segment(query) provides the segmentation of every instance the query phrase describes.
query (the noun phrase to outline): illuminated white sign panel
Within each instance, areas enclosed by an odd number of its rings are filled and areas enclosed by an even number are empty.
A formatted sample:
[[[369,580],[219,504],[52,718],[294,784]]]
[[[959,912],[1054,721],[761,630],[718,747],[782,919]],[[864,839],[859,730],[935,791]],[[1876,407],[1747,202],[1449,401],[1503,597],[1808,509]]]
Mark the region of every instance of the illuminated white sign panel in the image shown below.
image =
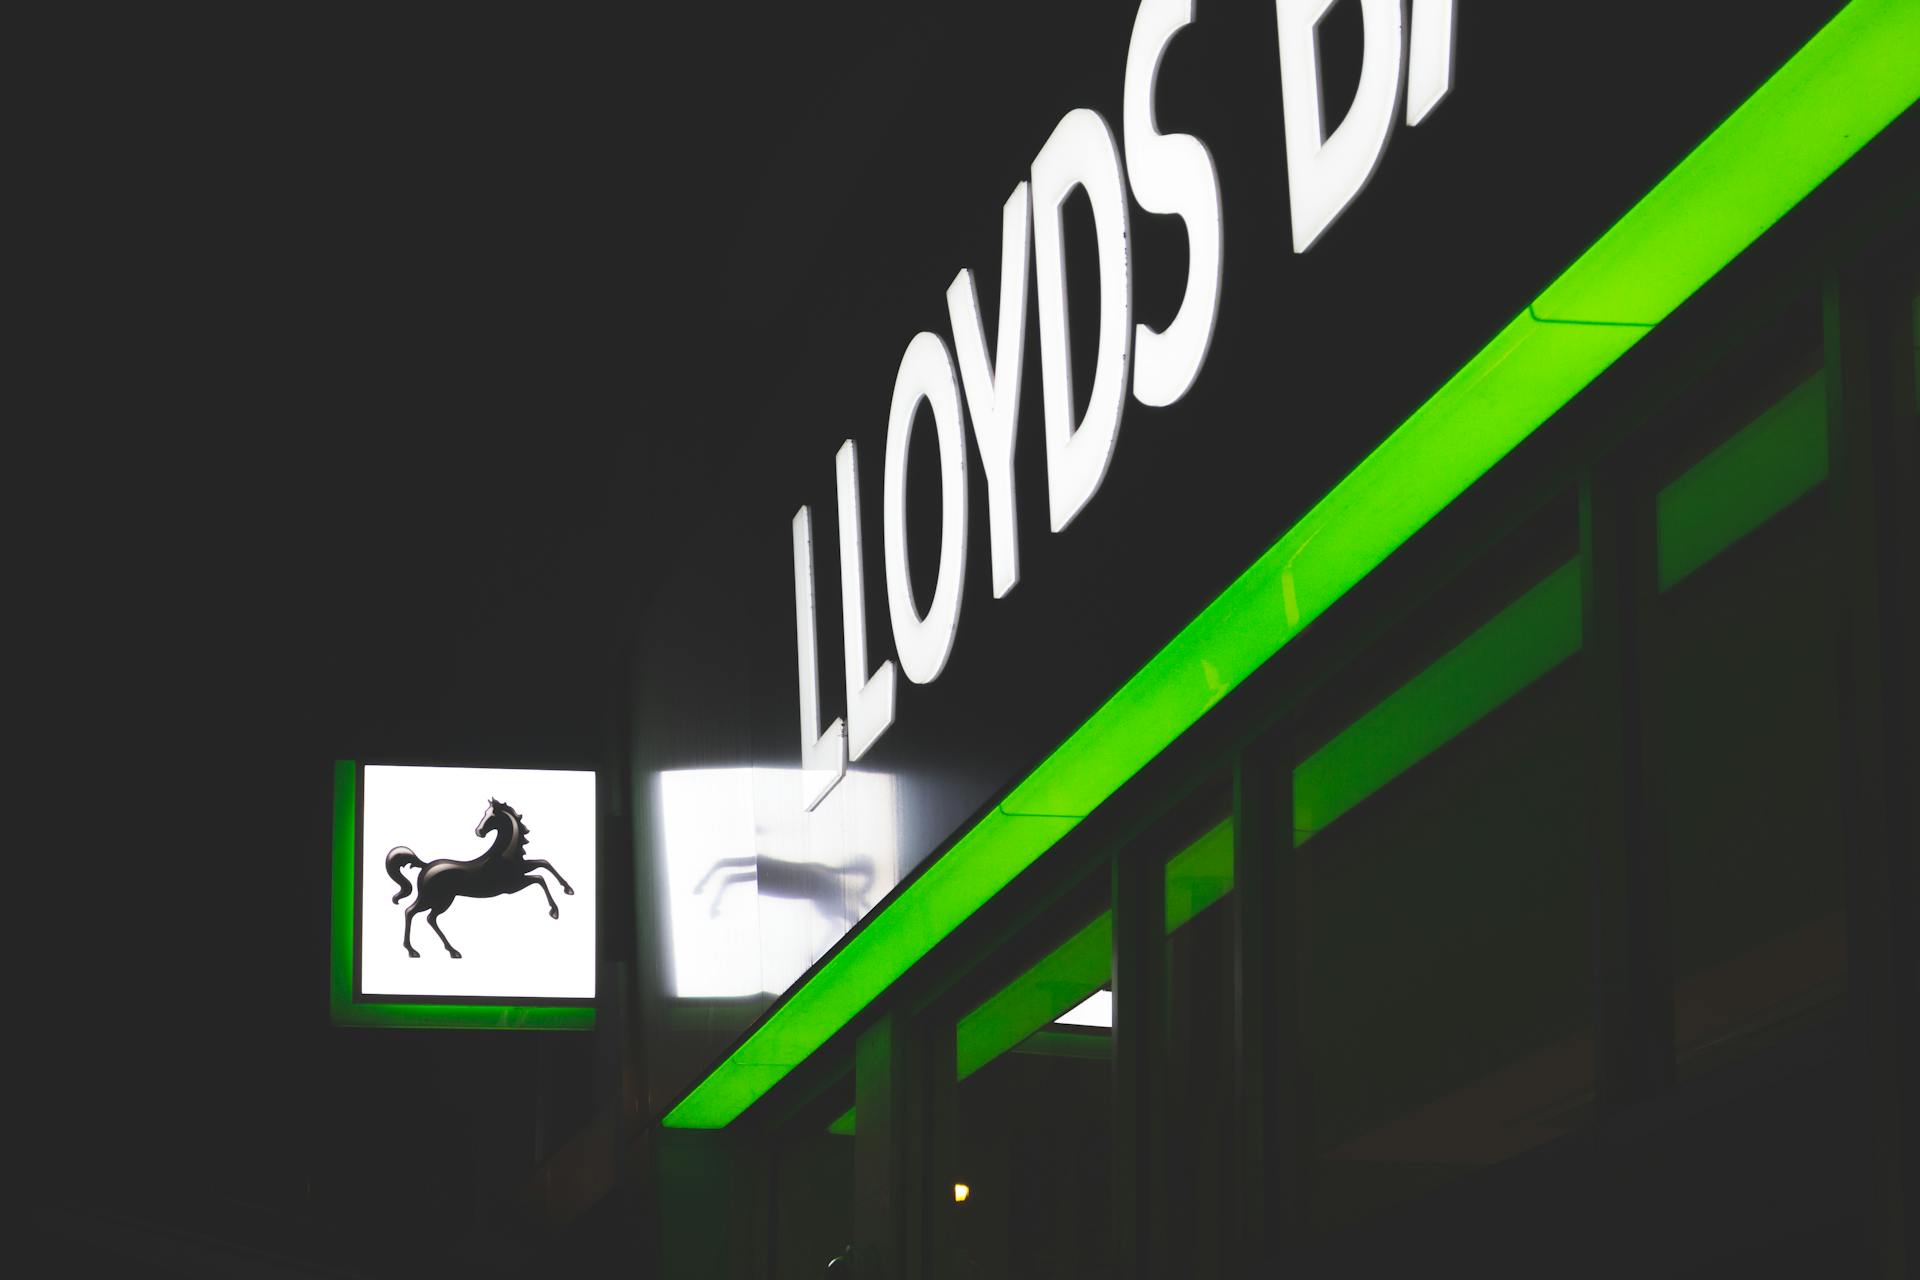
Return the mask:
[[[597,910],[595,784],[591,771],[366,765],[362,816],[357,873],[359,994],[369,999],[511,1001],[533,999],[590,999],[595,995]]]
[[[946,291],[955,358],[939,335],[923,331],[910,341],[899,367],[888,422],[882,508],[887,597],[899,667],[914,683],[930,683],[945,669],[957,638],[968,534],[965,409],[986,480],[994,597],[1004,598],[1020,581],[1013,475],[1031,250],[1037,303],[1051,530],[1063,533],[1098,492],[1116,450],[1128,394],[1148,408],[1173,405],[1191,389],[1205,363],[1219,310],[1223,255],[1223,215],[1218,175],[1206,146],[1194,136],[1159,132],[1154,102],[1159,69],[1173,37],[1195,20],[1195,0],[1143,0],[1137,9],[1125,68],[1121,144],[1098,112],[1077,107],[1064,115],[1003,207],[1000,305],[992,362],[972,274],[963,268]],[[1406,123],[1421,124],[1452,88],[1455,0],[1413,0],[1410,21],[1400,0],[1359,0],[1364,33],[1361,73],[1353,101],[1331,134],[1325,131],[1317,26],[1337,0],[1274,0],[1292,243],[1297,253],[1314,246],[1368,184],[1401,112],[1404,67]],[[868,670],[858,466],[850,439],[837,454],[837,484],[848,705],[846,720],[820,727],[811,515],[803,505],[793,519],[801,742],[800,804],[813,809],[895,721],[894,661]],[[906,458],[915,416],[922,402],[930,407],[939,445],[942,486],[941,547],[933,601],[924,617],[917,609],[907,568]],[[1181,307],[1162,330],[1133,317],[1129,197],[1147,213],[1180,218],[1188,240],[1188,272]],[[1098,334],[1086,412],[1076,422],[1061,207],[1077,188],[1092,205],[1099,285]]]
[[[801,788],[812,784],[803,771],[756,768],[716,768],[664,771],[657,778],[654,847],[659,850],[671,993],[680,998],[742,997],[785,990],[899,881],[896,821],[898,802],[892,776],[852,770],[826,801],[803,812]]]

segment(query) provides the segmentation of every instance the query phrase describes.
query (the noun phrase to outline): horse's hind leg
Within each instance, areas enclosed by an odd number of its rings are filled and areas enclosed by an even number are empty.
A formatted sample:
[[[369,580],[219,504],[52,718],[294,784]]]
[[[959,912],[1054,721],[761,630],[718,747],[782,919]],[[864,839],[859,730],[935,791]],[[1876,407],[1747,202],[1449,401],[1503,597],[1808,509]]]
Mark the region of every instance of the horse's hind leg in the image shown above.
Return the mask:
[[[538,869],[544,870],[553,875],[562,888],[565,894],[572,896],[574,891],[564,878],[548,861],[541,859],[525,859],[524,864],[529,870]]]
[[[713,864],[695,885],[692,891],[696,895],[703,892],[709,881],[718,873],[724,869],[753,868],[757,866],[757,858],[753,856],[736,857],[720,859]]]
[[[407,907],[404,914],[403,945],[411,958],[419,958],[419,953],[412,946],[410,940],[411,923],[416,912],[421,909],[422,903],[417,900]]]
[[[444,908],[436,908],[429,911],[427,918],[430,925],[446,947],[451,958],[456,959],[462,958],[461,954],[448,940],[437,922]]]

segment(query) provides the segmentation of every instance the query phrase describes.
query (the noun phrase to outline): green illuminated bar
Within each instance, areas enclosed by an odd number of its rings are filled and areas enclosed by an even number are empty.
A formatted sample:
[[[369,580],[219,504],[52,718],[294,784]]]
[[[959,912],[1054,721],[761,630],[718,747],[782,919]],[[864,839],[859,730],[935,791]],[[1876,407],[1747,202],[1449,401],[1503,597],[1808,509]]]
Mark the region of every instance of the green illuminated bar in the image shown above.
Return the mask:
[[[713,1128],[728,1124],[883,992],[897,978],[1614,362],[1920,97],[1920,5],[1911,0],[1853,0],[1674,169],[1016,787],[887,907],[865,921],[664,1118],[668,1127]]]
[[[329,987],[331,1021],[336,1026],[484,1029],[569,1030],[592,1028],[596,1011],[590,1006],[566,1005],[534,1006],[400,1003],[373,1003],[353,1000],[353,913],[357,906],[354,871],[358,773],[355,760],[334,762],[334,812],[332,878],[333,905]]]
[[[1663,489],[1656,498],[1658,586],[1666,591],[1827,478],[1828,463],[1824,374],[1816,374]]]
[[[1570,562],[1547,577],[1302,762],[1294,771],[1294,845],[1298,846],[1564,661],[1581,648],[1581,610],[1578,562]]]

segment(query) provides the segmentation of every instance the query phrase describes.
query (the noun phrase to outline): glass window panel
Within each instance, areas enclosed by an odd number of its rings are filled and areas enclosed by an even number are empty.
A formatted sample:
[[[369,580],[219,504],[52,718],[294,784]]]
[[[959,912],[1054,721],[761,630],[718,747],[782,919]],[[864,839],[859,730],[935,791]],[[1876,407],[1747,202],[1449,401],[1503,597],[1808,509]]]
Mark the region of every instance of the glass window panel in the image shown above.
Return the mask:
[[[952,1249],[938,1273],[946,1278],[1096,1276],[1111,1272],[1112,1065],[1110,1012],[1101,1026],[1095,996],[1111,982],[1111,916],[1104,910],[1074,927],[1021,974],[960,1019],[955,1029],[957,1096],[954,1209],[950,1222]],[[1082,1026],[1059,1021],[1078,1009]]]
[[[1814,374],[1662,490],[1656,500],[1659,588],[1665,591],[1763,524],[1826,478],[1828,462],[1824,375]]]
[[[955,1032],[959,1086],[958,1177],[968,1190],[956,1209],[950,1276],[1093,1276],[1111,1269],[1112,916],[1103,909],[1045,952],[1040,959],[960,1019]],[[1228,1090],[1219,1084],[1231,1028],[1227,1016],[1231,987],[1221,903],[1232,888],[1231,821],[1212,816],[1168,858],[1165,871],[1168,962],[1182,994],[1169,999],[1175,1078],[1192,1083],[1170,1089],[1170,1127],[1183,1135],[1174,1145],[1172,1222],[1192,1242],[1184,1275],[1216,1275],[1223,1227]],[[851,1112],[835,1122],[851,1129]]]
[[[829,1274],[828,1263],[849,1251],[853,1241],[854,1137],[822,1128],[818,1116],[794,1125],[774,1148],[774,1274],[781,1280],[811,1280]],[[735,1218],[751,1217],[743,1210]]]
[[[1742,512],[1735,541],[1715,536],[1712,554],[1660,596],[1652,623],[1649,724],[1656,781],[1666,835],[1675,984],[1675,1030],[1680,1071],[1688,1074],[1768,1042],[1834,1009],[1844,983],[1843,863],[1835,765],[1838,736],[1835,634],[1824,485],[1826,425],[1822,377],[1802,380],[1661,493],[1662,511]]]
[[[1307,807],[1297,855],[1308,860],[1306,995],[1314,1161],[1310,1213],[1320,1230],[1338,1229],[1389,1205],[1545,1143],[1583,1122],[1591,1110],[1590,851],[1583,818],[1588,806],[1578,651],[1578,580],[1570,566],[1552,571],[1301,764],[1294,781]],[[1345,802],[1323,810],[1317,798],[1339,792]]]
[[[1167,862],[1166,1015],[1166,1214],[1170,1270],[1192,1280],[1211,1280],[1225,1274],[1234,1170],[1234,1048],[1232,936],[1233,823],[1217,816],[1217,809],[1197,822],[1185,822],[1186,830],[1201,829],[1198,837],[1174,839],[1177,850]]]

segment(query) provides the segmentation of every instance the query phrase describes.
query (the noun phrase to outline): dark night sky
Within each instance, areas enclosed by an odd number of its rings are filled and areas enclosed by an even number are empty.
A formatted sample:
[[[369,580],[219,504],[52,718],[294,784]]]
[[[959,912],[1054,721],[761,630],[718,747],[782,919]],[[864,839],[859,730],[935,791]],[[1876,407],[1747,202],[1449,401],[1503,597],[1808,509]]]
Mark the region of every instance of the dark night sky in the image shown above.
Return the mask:
[[[359,754],[535,759],[597,750],[621,648],[686,530],[710,505],[721,429],[709,406],[741,299],[733,255],[779,212],[762,200],[763,174],[794,128],[781,106],[860,13],[767,9],[663,18],[649,7],[608,18],[334,10],[125,15],[49,36],[41,47],[50,80],[36,116],[48,217],[42,253],[54,286],[35,305],[55,394],[17,457],[16,482],[37,476],[24,569],[49,625],[33,628],[36,754],[51,756],[44,845],[59,873],[15,907],[27,919],[29,1129],[40,1196],[56,1203],[233,1227],[221,1203],[308,1214],[318,1199],[354,1214],[329,1136],[351,1096],[413,1096],[411,1077],[449,1067],[419,1042],[363,1037],[347,1048],[324,1027],[324,846],[332,757]],[[476,1068],[525,1091],[519,1048],[484,1047]]]

